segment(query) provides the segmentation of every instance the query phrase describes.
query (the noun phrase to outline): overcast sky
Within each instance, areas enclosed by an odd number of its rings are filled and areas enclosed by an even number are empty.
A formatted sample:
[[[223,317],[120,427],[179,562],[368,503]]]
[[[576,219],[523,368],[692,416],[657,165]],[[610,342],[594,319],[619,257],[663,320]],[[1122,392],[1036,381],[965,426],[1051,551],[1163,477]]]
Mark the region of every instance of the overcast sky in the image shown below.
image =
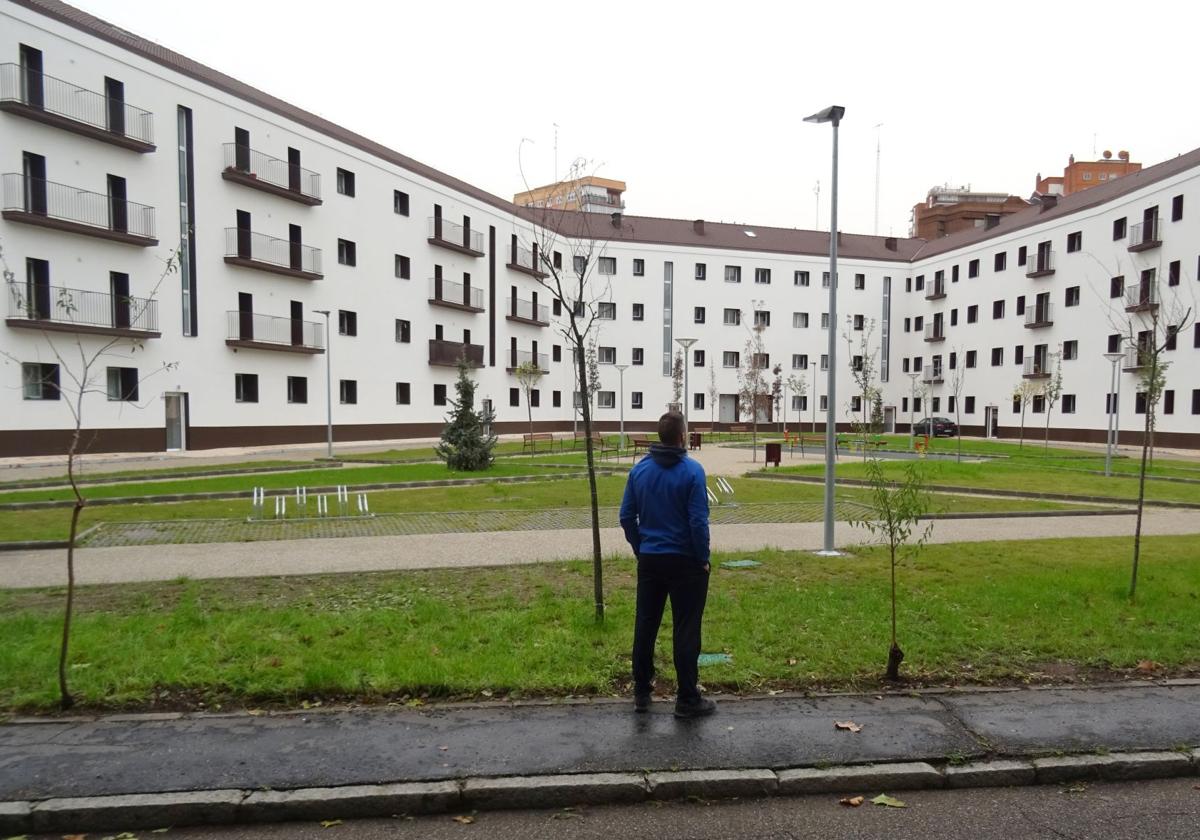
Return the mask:
[[[1083,159],[1125,149],[1146,166],[1200,146],[1200,108],[1195,107],[1195,35],[1200,7],[1188,2],[1023,2],[988,3],[808,2],[712,2],[523,0],[389,3],[378,0],[207,0],[201,5],[159,0],[74,0],[88,11],[505,198],[522,189],[521,161],[531,186],[555,180],[554,123],[558,123],[558,174],[576,157],[594,161],[601,175],[627,181],[627,213],[808,228],[817,225],[815,186],[820,182],[820,227],[829,223],[831,129],[801,122],[803,117],[833,103],[847,107],[841,130],[840,228],[867,234],[874,230],[877,139],[881,146],[879,233],[907,235],[910,209],[932,186],[946,183],[1028,196],[1038,174],[1060,174],[1070,154]]]

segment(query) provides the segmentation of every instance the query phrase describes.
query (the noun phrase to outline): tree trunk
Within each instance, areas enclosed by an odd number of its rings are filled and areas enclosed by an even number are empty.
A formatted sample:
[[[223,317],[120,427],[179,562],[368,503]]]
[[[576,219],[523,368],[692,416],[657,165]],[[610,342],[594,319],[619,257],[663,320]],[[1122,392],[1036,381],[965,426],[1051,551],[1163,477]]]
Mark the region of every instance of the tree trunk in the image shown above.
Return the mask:
[[[1147,392],[1146,416],[1144,430],[1139,476],[1137,508],[1133,552],[1131,579],[1129,597],[1131,602],[1136,599],[1136,592],[1140,551],[1140,542],[1142,530],[1148,453],[1149,453],[1150,433],[1154,408],[1150,399],[1150,388]],[[1153,385],[1157,372],[1157,353],[1151,358],[1151,374],[1150,381]]]
[[[67,573],[68,577],[66,601],[58,667],[58,677],[60,693],[60,706],[64,711],[70,709],[74,704],[74,699],[69,690],[67,675],[67,668],[71,627],[72,623],[75,588],[74,552],[78,533],[78,523],[85,501],[79,491],[75,476],[75,459],[80,436],[80,423],[77,421],[68,455],[68,480],[75,498],[75,502],[72,509],[67,551]]]
[[[526,391],[526,396],[527,411],[529,420],[530,442],[530,452],[531,458],[534,457],[536,449],[534,442],[534,429],[532,417],[532,406],[530,400],[532,388]],[[553,448],[553,441],[551,441],[551,453]]]
[[[1023,449],[1023,444],[1025,421],[1025,412],[1026,406],[1024,402],[1022,402],[1021,409],[1020,430],[1019,449]]]
[[[595,619],[597,623],[602,623],[605,617],[602,560],[599,521],[597,488],[592,435],[592,419],[590,407],[587,372],[587,363],[583,337],[575,326],[572,317],[572,326],[578,349],[578,368],[580,384],[580,397],[583,415],[585,436],[585,446],[590,499],[591,524],[593,549],[593,564]]]
[[[959,407],[960,397],[956,396],[955,404],[956,422],[957,429],[956,433],[957,443],[957,461],[961,464],[962,452],[962,436],[961,415]]]
[[[896,563],[895,548],[893,544],[890,548],[891,566],[891,644],[889,652],[886,674],[886,678],[891,681],[896,681],[900,680],[899,667],[905,655],[898,645],[897,639],[896,596]]]
[[[1044,434],[1044,452],[1048,452],[1048,434],[1050,422],[1051,409],[1048,403],[1045,405],[1046,411],[1046,420]]]

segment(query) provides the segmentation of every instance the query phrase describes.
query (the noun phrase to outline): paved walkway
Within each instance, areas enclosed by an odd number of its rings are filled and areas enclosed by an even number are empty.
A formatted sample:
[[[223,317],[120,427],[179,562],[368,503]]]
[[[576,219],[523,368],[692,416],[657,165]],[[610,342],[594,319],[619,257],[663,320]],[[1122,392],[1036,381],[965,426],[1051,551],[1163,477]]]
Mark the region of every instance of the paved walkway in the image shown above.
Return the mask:
[[[224,544],[162,545],[79,549],[76,554],[78,583],[90,584],[194,578],[221,578],[512,565],[559,561],[590,556],[592,538],[588,529],[339,538]],[[1041,516],[1009,518],[935,520],[930,541],[943,543],[1095,536],[1132,536],[1132,515],[1098,515],[1082,517]],[[712,530],[712,546],[715,551],[750,551],[766,548],[813,550],[823,547],[822,522],[796,523],[725,525]],[[55,586],[65,584],[65,550],[0,552],[0,589]],[[1144,533],[1150,535],[1200,534],[1200,514],[1192,510],[1153,511],[1146,512]],[[605,557],[630,555],[620,529],[608,528],[600,532]],[[838,546],[852,546],[868,540],[869,534],[838,521],[834,537]]]

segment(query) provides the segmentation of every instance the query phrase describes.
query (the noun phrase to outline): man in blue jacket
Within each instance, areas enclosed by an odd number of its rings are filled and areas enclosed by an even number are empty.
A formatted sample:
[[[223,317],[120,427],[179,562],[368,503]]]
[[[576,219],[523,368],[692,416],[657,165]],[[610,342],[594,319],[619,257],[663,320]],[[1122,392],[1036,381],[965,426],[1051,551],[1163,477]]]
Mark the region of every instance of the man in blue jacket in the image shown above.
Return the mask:
[[[648,454],[629,473],[620,513],[620,523],[637,558],[636,616],[632,659],[636,712],[649,710],[654,669],[654,649],[667,598],[671,603],[674,633],[673,648],[678,687],[675,716],[683,719],[713,714],[717,704],[700,696],[698,685],[698,658],[701,648],[701,623],[707,595],[710,569],[709,509],[704,467],[688,457],[684,444],[684,418],[680,413],[668,411],[658,422],[659,444],[652,445]]]

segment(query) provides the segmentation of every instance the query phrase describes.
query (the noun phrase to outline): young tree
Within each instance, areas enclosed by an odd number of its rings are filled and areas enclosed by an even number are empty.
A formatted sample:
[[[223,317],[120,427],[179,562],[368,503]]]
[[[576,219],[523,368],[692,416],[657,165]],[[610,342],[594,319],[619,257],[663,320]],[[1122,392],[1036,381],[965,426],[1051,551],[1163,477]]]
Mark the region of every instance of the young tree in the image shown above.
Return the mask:
[[[954,400],[957,446],[957,461],[962,462],[962,439],[961,408],[962,396],[965,384],[965,378],[966,366],[957,347],[950,353],[955,360],[955,364],[951,374],[950,385]]]
[[[801,397],[806,395],[807,391],[807,380],[792,374],[787,379],[785,385],[794,397]],[[804,454],[804,446],[802,430],[802,416],[798,405],[797,412],[797,435],[800,439],[802,457]],[[786,412],[787,408],[785,405],[784,409]]]
[[[872,395],[871,423],[870,428],[872,434],[881,434],[884,430],[884,423],[885,423],[882,398],[882,393],[880,389],[874,388]]]
[[[759,410],[770,394],[766,374],[766,356],[763,335],[766,326],[760,322],[754,325],[746,342],[742,360],[738,372],[739,396],[739,413],[752,421],[752,461],[757,461],[757,431]]]
[[[782,368],[780,364],[776,363],[771,372],[773,376],[771,383],[771,389],[770,394],[773,406],[774,412],[778,422],[781,415],[781,411],[783,395],[783,387]]]
[[[715,365],[709,365],[709,378],[708,395],[710,403],[710,431],[715,428],[715,415],[719,394],[716,381]]]
[[[493,462],[493,450],[497,439],[489,430],[485,431],[485,417],[474,409],[476,384],[470,375],[471,367],[464,354],[457,363],[458,377],[455,384],[457,399],[450,401],[452,409],[442,433],[436,452],[452,470],[477,471],[489,469]]]
[[[1042,393],[1043,405],[1046,415],[1044,437],[1044,451],[1048,451],[1048,437],[1052,410],[1061,396],[1063,384],[1062,375],[1061,353],[1057,353],[1056,358],[1056,366],[1054,374],[1045,382]]]
[[[1041,395],[1043,390],[1043,383],[1028,379],[1022,379],[1014,389],[1012,397],[1014,402],[1019,403],[1020,415],[1020,431],[1019,448],[1023,448],[1023,444],[1026,410],[1033,401],[1035,397]]]
[[[842,333],[848,348],[848,362],[859,400],[862,419],[861,428],[864,439],[870,428],[871,395],[875,389],[876,360],[877,348],[872,347],[871,340],[876,327],[876,319],[871,319],[860,329],[854,330],[854,316],[848,315],[846,319],[846,330]],[[864,461],[867,457],[868,448],[864,440],[863,451]],[[856,340],[854,333],[859,333]]]
[[[532,415],[532,404],[531,395],[544,374],[535,358],[521,363],[514,371],[525,400],[529,423],[529,432],[532,437],[534,430]],[[531,437],[531,458],[534,454]]]
[[[898,644],[897,623],[897,593],[896,570],[902,559],[914,559],[923,547],[931,532],[932,522],[919,531],[920,520],[930,508],[930,498],[925,486],[922,464],[914,459],[905,464],[901,480],[895,484],[886,476],[879,458],[871,458],[867,460],[866,473],[872,503],[870,513],[848,519],[850,524],[864,528],[881,544],[888,547],[890,563],[891,643],[888,656],[886,678],[892,681],[899,681],[899,667],[904,658],[904,653]]]
[[[153,375],[177,367],[177,362],[163,362],[129,382],[120,377],[110,383],[104,364],[111,360],[128,362],[145,349],[143,339],[123,336],[95,338],[74,332],[69,339],[55,338],[66,333],[41,329],[40,336],[49,357],[55,359],[57,375],[27,378],[23,367],[23,387],[35,389],[47,398],[56,400],[67,407],[73,421],[66,457],[67,478],[73,497],[73,502],[67,540],[67,584],[57,670],[61,709],[70,709],[74,704],[67,676],[76,587],[75,559],[81,514],[87,502],[79,484],[79,473],[83,457],[92,442],[83,438],[84,413],[92,396],[103,394],[112,397],[112,386],[117,388],[117,399],[144,408],[148,402],[138,404],[139,386]],[[52,290],[55,296],[48,312],[39,311],[38,301],[30,297],[25,284],[18,284],[0,245],[0,270],[12,300],[12,311],[29,313],[29,317],[67,324],[83,320],[88,316],[82,310],[87,292],[63,288]],[[171,251],[156,282],[147,298],[113,297],[108,306],[122,314],[122,322],[129,326],[146,324],[162,283],[177,270],[177,253]],[[7,351],[0,351],[6,363],[22,364],[22,360]]]
[[[673,360],[671,377],[672,381],[672,403],[669,409],[682,411],[682,400],[684,384],[684,359],[682,350],[676,350]]]

